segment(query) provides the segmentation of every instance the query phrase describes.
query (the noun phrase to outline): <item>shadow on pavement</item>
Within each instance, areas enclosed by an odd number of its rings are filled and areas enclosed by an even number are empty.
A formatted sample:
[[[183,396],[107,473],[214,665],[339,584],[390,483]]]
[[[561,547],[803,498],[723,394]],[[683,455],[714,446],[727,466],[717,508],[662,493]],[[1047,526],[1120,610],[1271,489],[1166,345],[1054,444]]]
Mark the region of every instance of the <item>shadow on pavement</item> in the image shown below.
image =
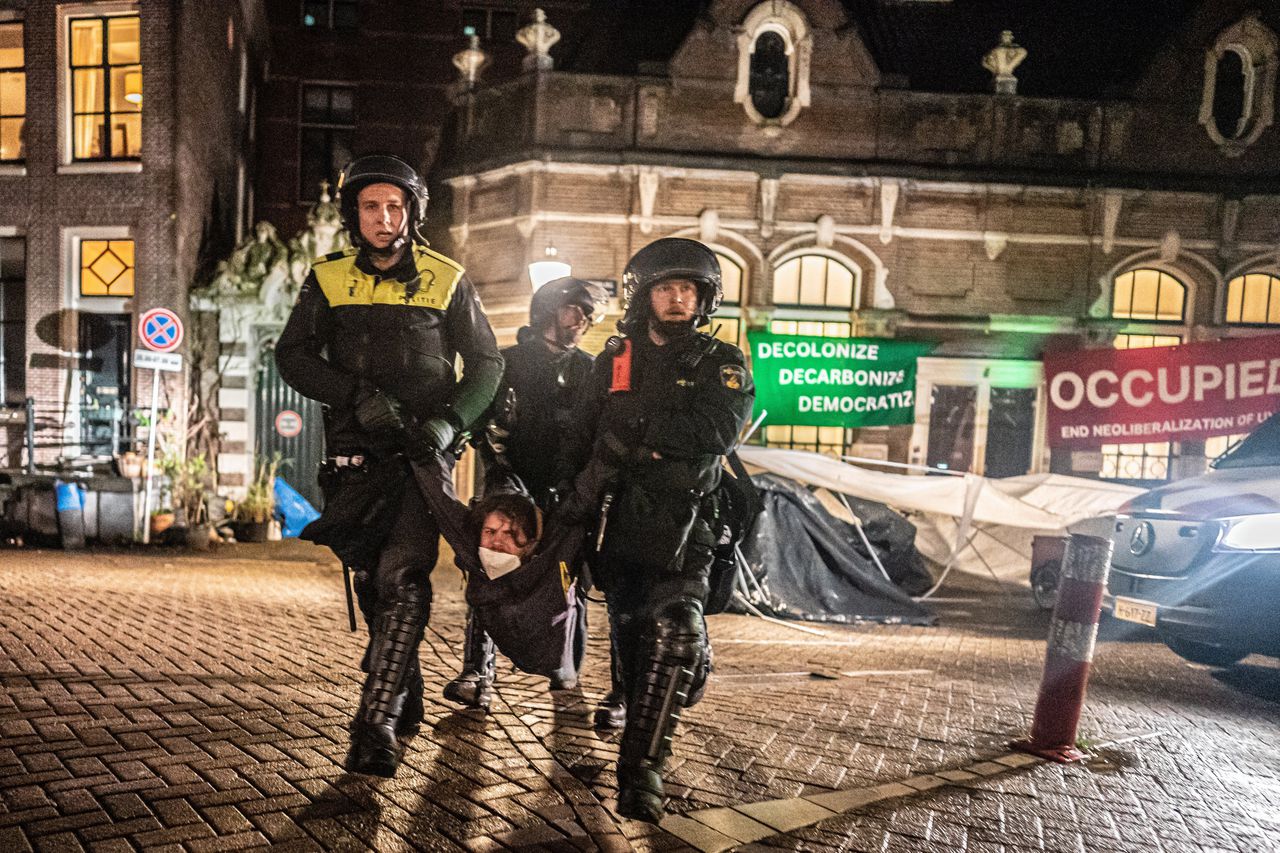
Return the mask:
[[[1212,677],[1229,687],[1257,698],[1280,704],[1280,667],[1255,665],[1242,663],[1229,668],[1213,671]]]

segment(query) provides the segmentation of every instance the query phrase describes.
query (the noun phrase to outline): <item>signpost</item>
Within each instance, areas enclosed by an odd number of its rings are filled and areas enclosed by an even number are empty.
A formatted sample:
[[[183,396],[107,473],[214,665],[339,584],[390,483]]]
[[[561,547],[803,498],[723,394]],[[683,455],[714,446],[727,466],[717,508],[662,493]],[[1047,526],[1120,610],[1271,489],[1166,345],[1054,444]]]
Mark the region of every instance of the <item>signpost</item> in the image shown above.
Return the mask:
[[[913,423],[914,417],[917,358],[928,353],[933,344],[871,338],[837,338],[798,336],[749,331],[757,411],[767,409],[776,424],[854,427],[878,426]]]
[[[182,368],[182,355],[172,352],[182,343],[184,331],[181,319],[172,311],[162,308],[155,308],[144,313],[139,321],[139,337],[145,348],[135,349],[134,362],[139,369],[153,369],[153,374],[143,510],[142,519],[142,537],[144,544],[149,543],[151,499],[157,424],[158,396],[161,372],[180,372]]]

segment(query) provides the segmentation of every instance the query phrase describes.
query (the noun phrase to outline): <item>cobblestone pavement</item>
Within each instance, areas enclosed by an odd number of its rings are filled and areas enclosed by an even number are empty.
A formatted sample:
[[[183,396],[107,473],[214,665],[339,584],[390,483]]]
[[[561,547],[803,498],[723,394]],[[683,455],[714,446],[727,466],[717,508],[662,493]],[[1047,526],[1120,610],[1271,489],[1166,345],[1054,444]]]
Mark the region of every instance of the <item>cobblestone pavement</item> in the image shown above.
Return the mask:
[[[1100,645],[1081,731],[1096,753],[1089,766],[1053,766],[1011,755],[1005,744],[1028,728],[1042,663],[1047,621],[1021,592],[947,590],[939,627],[822,626],[818,635],[740,615],[710,618],[717,669],[704,702],[687,712],[671,767],[669,819],[659,828],[614,815],[616,736],[591,730],[588,713],[608,685],[604,643],[594,636],[581,688],[550,694],[544,679],[516,674],[503,662],[494,713],[460,712],[437,696],[458,665],[463,613],[457,571],[436,572],[436,604],[422,658],[429,693],[426,723],[397,778],[379,782],[342,773],[347,725],[356,703],[361,636],[346,632],[339,571],[323,552],[292,544],[235,547],[202,557],[152,551],[69,554],[0,550],[0,850],[225,850],[270,845],[289,850],[691,849],[915,850],[1280,850],[1280,665],[1257,656],[1225,674],[1187,665],[1145,636]]]

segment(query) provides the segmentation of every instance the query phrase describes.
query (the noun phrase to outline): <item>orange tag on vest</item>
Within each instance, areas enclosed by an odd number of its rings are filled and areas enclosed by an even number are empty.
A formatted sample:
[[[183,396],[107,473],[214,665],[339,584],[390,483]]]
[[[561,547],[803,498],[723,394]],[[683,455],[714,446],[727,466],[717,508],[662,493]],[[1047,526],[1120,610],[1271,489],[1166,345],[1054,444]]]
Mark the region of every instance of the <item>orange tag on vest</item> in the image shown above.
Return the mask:
[[[630,340],[623,340],[621,350],[614,356],[612,364],[612,382],[609,392],[614,393],[625,391],[631,391],[631,362],[632,352]]]

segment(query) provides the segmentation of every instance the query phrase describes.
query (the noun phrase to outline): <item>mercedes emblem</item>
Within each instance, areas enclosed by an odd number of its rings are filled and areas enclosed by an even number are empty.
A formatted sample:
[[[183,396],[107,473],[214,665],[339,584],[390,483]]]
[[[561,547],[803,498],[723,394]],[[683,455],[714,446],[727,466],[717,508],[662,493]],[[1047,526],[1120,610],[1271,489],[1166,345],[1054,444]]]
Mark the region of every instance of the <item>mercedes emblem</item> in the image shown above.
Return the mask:
[[[1148,521],[1141,521],[1134,529],[1130,537],[1129,548],[1130,553],[1135,556],[1141,556],[1149,552],[1153,548],[1155,537],[1153,526]]]

